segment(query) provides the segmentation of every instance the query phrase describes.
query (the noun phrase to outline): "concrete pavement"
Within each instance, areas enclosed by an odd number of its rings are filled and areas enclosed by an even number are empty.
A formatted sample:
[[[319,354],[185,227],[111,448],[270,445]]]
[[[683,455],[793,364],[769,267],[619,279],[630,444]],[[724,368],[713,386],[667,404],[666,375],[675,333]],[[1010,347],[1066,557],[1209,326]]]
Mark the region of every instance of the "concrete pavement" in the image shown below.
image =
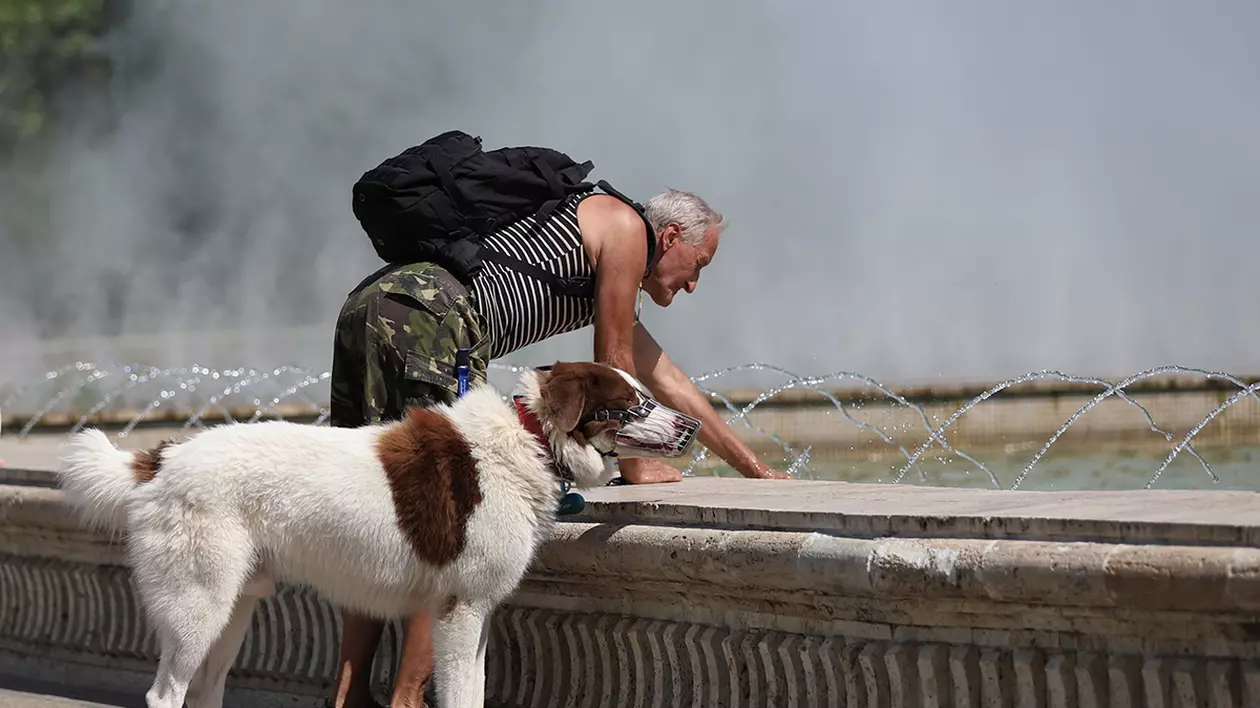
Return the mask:
[[[143,708],[144,704],[143,695],[130,696],[116,692],[88,690],[33,681],[16,677],[0,676],[0,708]]]
[[[125,704],[88,702],[60,697],[0,689],[0,705],[4,708],[119,708]]]

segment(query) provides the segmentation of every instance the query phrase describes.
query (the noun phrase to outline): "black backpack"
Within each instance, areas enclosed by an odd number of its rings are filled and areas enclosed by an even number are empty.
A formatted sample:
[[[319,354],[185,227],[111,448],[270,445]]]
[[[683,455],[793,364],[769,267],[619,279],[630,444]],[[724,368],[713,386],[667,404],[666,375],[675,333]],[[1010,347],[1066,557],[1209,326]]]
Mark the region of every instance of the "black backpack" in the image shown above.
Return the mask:
[[[589,278],[563,278],[482,246],[485,236],[523,218],[536,215],[539,228],[546,222],[555,206],[574,193],[597,187],[632,206],[647,225],[648,267],[653,260],[655,237],[642,206],[625,197],[602,180],[593,185],[584,180],[594,167],[590,160],[579,164],[562,152],[543,147],[508,147],[483,152],[480,139],[456,130],[445,132],[382,162],[379,166],[364,173],[352,188],[354,213],[377,253],[388,264],[431,262],[439,264],[467,286],[489,259],[545,282],[559,294],[588,298],[594,295],[594,281]]]

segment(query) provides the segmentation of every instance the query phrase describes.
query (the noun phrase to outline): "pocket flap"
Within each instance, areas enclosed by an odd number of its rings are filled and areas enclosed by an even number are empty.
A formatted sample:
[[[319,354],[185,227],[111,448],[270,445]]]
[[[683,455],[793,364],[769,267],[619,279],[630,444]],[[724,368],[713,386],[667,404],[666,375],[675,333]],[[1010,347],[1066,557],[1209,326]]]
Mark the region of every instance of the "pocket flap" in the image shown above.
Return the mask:
[[[420,355],[412,352],[407,352],[404,375],[407,380],[419,381],[440,387],[452,393],[458,393],[458,381],[455,375],[454,367]]]

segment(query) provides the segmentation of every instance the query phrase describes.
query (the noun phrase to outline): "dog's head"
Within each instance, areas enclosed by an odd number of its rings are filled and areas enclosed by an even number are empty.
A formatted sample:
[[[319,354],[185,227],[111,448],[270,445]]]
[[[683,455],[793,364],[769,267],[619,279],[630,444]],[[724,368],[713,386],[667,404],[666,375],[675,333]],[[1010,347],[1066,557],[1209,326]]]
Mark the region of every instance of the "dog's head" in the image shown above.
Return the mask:
[[[598,486],[615,475],[614,458],[670,458],[685,455],[699,432],[699,421],[655,401],[645,387],[631,375],[617,368],[592,362],[558,362],[554,366],[525,371],[521,380],[524,402],[537,416],[558,464],[566,467],[579,487]]]

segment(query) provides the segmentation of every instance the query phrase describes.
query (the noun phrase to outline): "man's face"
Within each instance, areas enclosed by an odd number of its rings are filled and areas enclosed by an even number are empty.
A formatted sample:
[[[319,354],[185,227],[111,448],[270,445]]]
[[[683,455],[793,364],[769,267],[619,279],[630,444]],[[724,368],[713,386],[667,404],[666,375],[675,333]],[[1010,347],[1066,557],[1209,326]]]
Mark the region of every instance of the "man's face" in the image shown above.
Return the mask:
[[[663,253],[643,283],[643,289],[658,306],[667,307],[680,289],[689,293],[694,292],[702,269],[712,261],[717,250],[719,239],[716,227],[710,226],[705,232],[703,242],[694,246],[683,242],[681,229],[678,224],[670,223],[662,232],[660,248]]]

